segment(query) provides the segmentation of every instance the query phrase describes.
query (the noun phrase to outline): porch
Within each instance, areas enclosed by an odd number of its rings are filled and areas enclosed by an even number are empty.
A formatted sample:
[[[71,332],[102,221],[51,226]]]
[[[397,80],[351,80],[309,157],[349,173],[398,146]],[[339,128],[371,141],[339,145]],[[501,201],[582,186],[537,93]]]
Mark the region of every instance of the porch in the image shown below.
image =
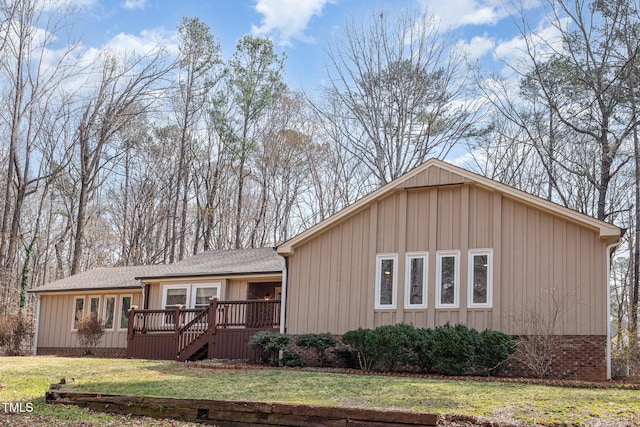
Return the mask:
[[[218,301],[214,298],[208,307],[200,309],[185,309],[178,305],[175,309],[130,309],[129,316],[127,343],[127,357],[184,361],[208,358],[257,360],[260,356],[259,352],[249,347],[248,341],[256,332],[267,330],[278,330],[280,326],[280,318],[281,300],[271,300]]]

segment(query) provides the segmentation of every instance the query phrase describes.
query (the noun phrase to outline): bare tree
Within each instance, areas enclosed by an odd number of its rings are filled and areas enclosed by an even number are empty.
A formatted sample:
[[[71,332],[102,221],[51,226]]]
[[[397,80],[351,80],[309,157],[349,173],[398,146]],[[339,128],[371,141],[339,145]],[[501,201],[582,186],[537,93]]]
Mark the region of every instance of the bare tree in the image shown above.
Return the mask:
[[[216,68],[221,63],[220,52],[220,47],[210,32],[209,27],[197,18],[183,18],[179,26],[179,32],[181,39],[179,58],[179,88],[176,103],[177,122],[180,130],[179,145],[179,160],[176,179],[176,198],[173,211],[171,248],[169,255],[169,261],[179,260],[184,257],[186,248],[186,227],[188,207],[190,172],[190,165],[192,161],[192,147],[193,141],[196,137],[197,127],[210,92],[219,78]],[[179,243],[177,251],[175,247],[176,241]]]
[[[146,111],[155,100],[164,78],[171,69],[164,61],[164,52],[159,50],[137,57],[132,57],[122,62],[111,52],[105,51],[98,61],[99,73],[95,91],[87,96],[82,102],[74,143],[77,148],[78,157],[74,164],[79,183],[77,210],[73,243],[73,254],[71,264],[71,275],[79,272],[82,259],[85,236],[85,228],[89,215],[88,209],[89,203],[111,166],[111,161],[122,154],[116,147],[110,146],[115,134],[123,128],[127,122]]]
[[[65,100],[60,90],[61,83],[79,71],[69,59],[76,46],[72,44],[61,50],[53,61],[43,59],[51,45],[55,42],[64,23],[64,11],[51,10],[44,14],[44,2],[36,0],[0,4],[0,13],[5,14],[0,21],[0,30],[4,30],[0,45],[4,47],[0,69],[3,75],[3,88],[6,92],[7,106],[2,109],[8,137],[7,168],[4,183],[3,210],[0,222],[0,267],[3,273],[3,304],[6,305],[19,276],[23,277],[33,254],[33,247],[38,231],[37,227],[23,230],[23,210],[28,197],[38,192],[39,186],[46,186],[62,168],[68,153],[61,146],[58,132],[60,123],[65,121],[63,104]],[[18,253],[25,237],[25,264],[18,268]],[[43,198],[46,192],[39,191],[39,195]]]
[[[462,57],[452,48],[447,37],[428,15],[410,10],[400,14],[397,20],[392,20],[386,11],[376,12],[364,25],[352,20],[344,27],[341,38],[332,41],[327,50],[329,67],[328,86],[323,89],[324,96],[332,100],[330,109],[321,109],[324,118],[340,131],[345,148],[367,168],[379,185],[389,182],[421,163],[429,156],[444,157],[458,140],[465,135],[472,125],[475,108],[467,97],[468,74],[463,67]]]

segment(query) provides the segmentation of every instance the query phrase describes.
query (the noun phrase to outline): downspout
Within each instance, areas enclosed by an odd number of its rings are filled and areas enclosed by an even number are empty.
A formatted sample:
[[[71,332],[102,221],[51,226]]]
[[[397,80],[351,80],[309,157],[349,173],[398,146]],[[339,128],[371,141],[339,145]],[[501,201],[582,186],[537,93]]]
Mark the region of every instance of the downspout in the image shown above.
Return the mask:
[[[33,355],[36,356],[37,354],[38,343],[39,329],[40,320],[41,302],[40,295],[36,293],[35,295],[36,297],[36,316],[35,333],[34,342]]]
[[[613,253],[620,243],[620,239],[614,243],[606,246],[606,285],[607,293],[606,302],[607,300],[606,309],[606,379],[611,381],[612,375],[612,366],[611,343],[611,266],[611,260]]]
[[[285,255],[283,258],[282,283],[281,301],[280,316],[280,333],[284,334],[286,331],[285,322],[286,324],[286,311],[287,289],[287,281],[288,263],[288,259]]]

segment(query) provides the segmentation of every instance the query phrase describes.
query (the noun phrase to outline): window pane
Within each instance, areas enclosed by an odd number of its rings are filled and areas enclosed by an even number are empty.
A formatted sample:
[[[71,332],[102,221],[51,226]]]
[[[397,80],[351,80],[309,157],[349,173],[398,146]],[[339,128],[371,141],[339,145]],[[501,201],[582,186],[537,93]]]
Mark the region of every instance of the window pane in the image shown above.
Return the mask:
[[[74,327],[75,329],[75,325],[79,319],[83,312],[84,306],[84,299],[82,298],[80,299],[76,299],[75,302],[74,323]]]
[[[441,293],[440,304],[455,304],[455,257],[451,256],[445,256],[441,258]]]
[[[181,305],[186,308],[187,296],[187,288],[178,288],[176,289],[167,289],[166,298],[166,304],[165,308],[170,307],[177,305]]]
[[[104,329],[113,329],[114,321],[115,298],[116,297],[106,297],[105,302]]]
[[[483,304],[487,303],[487,296],[488,282],[487,278],[488,270],[488,255],[475,255],[473,261],[473,304]]]
[[[90,300],[90,311],[91,315],[97,318],[98,316],[99,305],[100,299],[97,297],[92,297]]]
[[[129,312],[129,311],[131,307],[131,297],[129,296],[124,296],[126,297],[122,297],[121,304],[120,324],[120,328],[123,329],[128,328]]]
[[[424,258],[412,258],[410,268],[410,298],[409,300],[410,304],[423,304],[424,280]]]
[[[381,262],[380,287],[380,296],[379,305],[393,305],[393,293],[394,259],[382,259]]]
[[[210,305],[210,298],[218,296],[218,287],[200,287],[196,289],[196,297],[195,304],[196,308]]]

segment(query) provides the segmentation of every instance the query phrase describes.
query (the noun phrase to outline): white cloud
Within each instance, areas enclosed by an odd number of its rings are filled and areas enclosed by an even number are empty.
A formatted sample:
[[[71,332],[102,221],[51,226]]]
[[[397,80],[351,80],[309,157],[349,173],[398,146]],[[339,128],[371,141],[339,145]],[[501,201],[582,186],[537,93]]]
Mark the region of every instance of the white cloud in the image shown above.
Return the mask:
[[[489,52],[493,50],[496,45],[495,41],[489,37],[485,34],[486,35],[473,37],[469,42],[463,40],[458,43],[457,47],[464,55],[470,59],[478,59],[482,57]]]
[[[145,8],[147,4],[147,0],[125,0],[122,6],[125,9],[133,10],[134,9],[143,9]]]
[[[504,6],[504,2],[493,0],[454,0],[440,1],[436,2],[432,0],[420,0],[422,7],[439,19],[443,27],[452,29],[467,25],[495,25],[501,20],[509,15],[508,9]]]
[[[495,58],[509,64],[515,65],[525,63],[529,63],[531,55],[539,59],[543,59],[544,57],[553,53],[562,51],[562,34],[559,28],[550,24],[548,20],[544,19],[539,23],[537,27],[527,34],[526,39],[521,33],[508,40],[502,41],[496,45],[494,52]],[[569,25],[569,20],[565,18],[558,23],[565,28]]]
[[[326,4],[335,2],[332,0],[257,0],[255,10],[263,16],[260,27],[252,26],[252,32],[256,35],[266,36],[267,35],[273,35],[277,36],[276,43],[283,45],[287,45],[291,43],[291,39],[296,39],[304,41],[313,41],[313,38],[305,34],[305,30],[313,16],[320,16]]]

